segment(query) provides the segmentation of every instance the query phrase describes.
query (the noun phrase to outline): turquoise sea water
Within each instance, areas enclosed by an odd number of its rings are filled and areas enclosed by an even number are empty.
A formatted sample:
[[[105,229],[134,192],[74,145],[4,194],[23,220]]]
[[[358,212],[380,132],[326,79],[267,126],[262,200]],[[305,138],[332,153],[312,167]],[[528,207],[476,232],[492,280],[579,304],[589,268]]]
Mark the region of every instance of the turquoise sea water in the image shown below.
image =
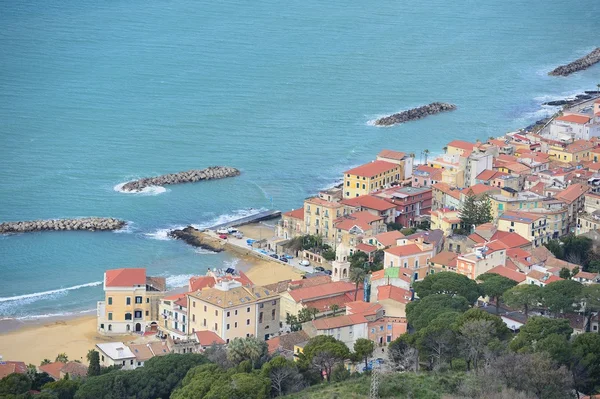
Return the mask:
[[[0,237],[0,317],[27,317],[92,310],[101,296],[103,270],[120,267],[147,267],[149,274],[168,276],[171,286],[185,284],[187,276],[235,261],[230,255],[198,253],[182,243],[163,239],[166,228],[192,223],[204,225],[271,206],[284,210],[299,206],[303,198],[335,182],[344,169],[371,160],[382,147],[417,153],[426,148],[436,154],[450,139],[480,140],[524,126],[552,111],[541,102],[595,88],[600,79],[600,65],[566,78],[547,77],[547,70],[581,56],[598,45],[600,1],[561,2],[508,0],[489,2],[463,1],[323,1],[283,2],[271,0],[206,2],[201,0],[100,2],[85,0],[3,2],[0,8],[0,221],[85,216],[116,216],[133,222],[127,231],[118,233],[39,233]],[[230,164],[244,172],[239,178],[169,187],[163,193],[122,194],[114,186],[134,178],[209,166]],[[434,101],[457,103],[457,111],[390,128],[375,128],[368,123],[372,118]]]

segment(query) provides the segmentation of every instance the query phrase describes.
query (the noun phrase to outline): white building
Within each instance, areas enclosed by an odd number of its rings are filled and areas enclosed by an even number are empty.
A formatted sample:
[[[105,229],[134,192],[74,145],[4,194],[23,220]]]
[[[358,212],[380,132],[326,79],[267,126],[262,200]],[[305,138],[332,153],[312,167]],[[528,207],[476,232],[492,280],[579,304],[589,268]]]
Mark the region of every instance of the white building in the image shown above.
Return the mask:
[[[137,366],[136,356],[123,342],[111,342],[109,343],[102,343],[96,344],[96,349],[98,350],[100,357],[100,365],[106,367],[115,366],[120,366],[124,370],[128,370],[135,369]]]
[[[574,140],[589,140],[590,138],[600,136],[600,123],[594,123],[593,116],[584,114],[565,112],[564,114],[553,121],[550,126],[550,134],[552,139],[565,141]]]
[[[310,323],[315,331],[311,333],[312,332],[307,331],[308,334],[312,336],[317,335],[326,335],[331,336],[343,342],[352,350],[355,342],[361,338],[368,339],[368,320],[361,314],[354,314],[350,315],[345,315],[334,317],[324,318],[315,320]]]

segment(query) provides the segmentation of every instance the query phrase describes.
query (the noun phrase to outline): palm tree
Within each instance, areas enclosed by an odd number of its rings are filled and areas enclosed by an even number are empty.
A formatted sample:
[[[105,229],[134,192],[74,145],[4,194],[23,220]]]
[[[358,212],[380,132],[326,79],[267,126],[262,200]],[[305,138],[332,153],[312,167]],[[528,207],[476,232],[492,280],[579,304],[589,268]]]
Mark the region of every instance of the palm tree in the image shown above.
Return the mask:
[[[427,164],[428,156],[430,153],[431,152],[427,149],[423,150],[423,152],[425,160],[425,162],[423,163]]]
[[[333,317],[335,317],[337,311],[339,310],[339,306],[336,304],[332,304],[330,308],[333,313]]]
[[[41,363],[40,365],[43,365],[41,366],[48,364],[52,363],[53,362],[49,359],[45,358]]]
[[[445,146],[443,148],[444,153],[447,153],[448,148],[449,147]]]
[[[57,362],[61,362],[65,363],[68,362],[68,357],[66,353],[59,353],[56,358],[55,361]]]
[[[354,283],[355,283],[355,290],[354,301],[356,301],[358,292],[359,284],[363,282],[366,274],[364,269],[357,267],[355,267],[350,269],[350,281]]]
[[[414,159],[415,158],[415,154],[416,153],[412,152],[410,154],[409,152],[409,157]]]
[[[600,83],[597,84],[597,90],[598,88],[597,93],[598,94],[600,94]]]

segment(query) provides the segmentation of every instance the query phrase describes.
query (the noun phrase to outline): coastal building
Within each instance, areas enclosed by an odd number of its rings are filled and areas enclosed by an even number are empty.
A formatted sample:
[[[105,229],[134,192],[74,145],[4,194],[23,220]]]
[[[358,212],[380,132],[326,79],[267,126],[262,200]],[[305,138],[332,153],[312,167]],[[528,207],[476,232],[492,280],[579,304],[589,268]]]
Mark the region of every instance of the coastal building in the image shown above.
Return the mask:
[[[398,240],[405,237],[400,231],[396,230],[392,230],[384,233],[380,233],[368,239],[368,244],[374,246],[378,249],[383,249],[388,248],[392,246],[396,246]]]
[[[367,238],[372,237],[387,230],[384,220],[381,216],[377,216],[368,211],[360,211],[340,217],[333,222],[333,226],[335,230],[333,233],[335,237],[333,241],[335,247],[353,248]]]
[[[291,239],[303,235],[305,231],[304,220],[304,207],[298,209],[283,213],[282,218],[278,223],[277,228],[277,236],[284,239]]]
[[[461,190],[456,187],[452,187],[445,183],[440,182],[432,185],[432,204],[431,209],[436,210],[442,208],[459,209],[461,205],[460,196]]]
[[[395,222],[403,226],[408,227],[414,226],[420,222],[423,216],[428,215],[431,209],[432,197],[432,189],[428,187],[414,188],[416,187],[395,187],[376,192],[376,196],[385,200],[396,206],[396,213]]]
[[[564,141],[577,140],[588,140],[594,137],[600,136],[600,124],[595,124],[591,115],[571,112],[565,112],[562,116],[555,118],[550,125],[550,137],[554,140]]]
[[[344,206],[338,202],[327,201],[318,197],[314,197],[304,200],[304,218],[305,234],[321,236],[325,239],[326,242],[334,242],[336,235],[333,226],[335,220],[344,215]]]
[[[368,339],[374,342],[380,346],[383,346],[389,344],[401,335],[406,333],[407,331],[408,324],[405,318],[397,317],[382,317],[384,318],[369,322],[367,326],[368,330]]]
[[[542,287],[544,287],[549,284],[553,282],[563,280],[563,279],[559,277],[548,272],[544,272],[536,270],[527,273],[525,282],[520,284],[536,285]]]
[[[378,287],[376,298],[377,303],[382,307],[384,315],[388,316],[405,318],[406,314],[406,305],[413,300],[413,292],[404,288],[395,286],[391,284],[383,285]]]
[[[578,140],[566,145],[554,145],[549,147],[548,154],[550,155],[550,159],[553,160],[564,163],[577,163],[590,160],[591,151],[595,146],[594,144],[586,140]]]
[[[375,191],[380,190],[400,181],[400,166],[396,163],[394,163],[378,160],[357,167],[344,172],[344,180],[343,187],[344,193],[343,198],[351,198],[369,194]]]
[[[294,350],[295,346],[302,343],[307,342],[310,338],[305,331],[300,330],[300,331],[291,332],[274,337],[273,337],[267,341],[269,354],[273,355],[278,354],[287,358],[296,360],[298,356]]]
[[[373,195],[366,195],[357,197],[345,199],[340,202],[344,207],[344,214],[352,214],[356,212],[365,211],[382,218],[385,223],[394,223],[396,216],[396,206],[393,204],[383,199]]]
[[[443,231],[445,235],[449,236],[453,234],[454,231],[460,228],[460,213],[457,209],[444,208],[440,208],[431,212],[431,229],[439,229]]]
[[[305,308],[315,308],[321,313],[329,312],[332,305],[337,305],[339,309],[343,309],[346,303],[353,301],[356,288],[355,284],[345,281],[338,281],[315,285],[308,285],[295,289],[289,289],[280,293],[280,299],[281,303],[280,312],[280,316],[281,320],[285,320],[288,315],[293,315],[297,316],[300,311]]]
[[[0,380],[7,376],[14,373],[19,374],[27,374],[27,366],[24,362],[18,361],[0,361]]]
[[[413,171],[413,158],[408,154],[401,152],[389,150],[382,150],[377,156],[377,160],[398,164],[399,170],[400,180],[405,181],[407,180],[410,181]]]
[[[506,211],[498,218],[498,230],[508,232],[515,232],[531,241],[533,247],[538,247],[548,242],[551,238],[552,234],[548,227],[546,215],[542,213],[538,213],[518,211]]]
[[[96,344],[96,349],[99,353],[100,359],[100,365],[105,367],[118,366],[123,370],[131,370],[137,368],[136,356],[123,342],[111,342],[109,343],[100,343]]]
[[[475,247],[471,253],[459,255],[457,259],[457,263],[456,272],[472,279],[476,279],[480,275],[487,272],[497,266],[503,266],[506,262],[506,248],[496,241],[494,241],[478,247]]]
[[[492,206],[492,215],[495,220],[505,211],[512,211],[527,210],[540,207],[541,202],[547,197],[527,191],[519,191],[506,187],[500,190],[502,192],[495,194],[490,194],[490,198]]]
[[[468,187],[476,184],[476,180],[478,175],[485,170],[492,169],[494,154],[498,155],[497,147],[494,146],[485,151],[475,150],[466,157],[466,163],[464,175],[464,184]]]
[[[391,286],[401,288],[405,291],[409,291],[412,283],[413,270],[407,268],[397,267],[391,267],[373,272],[370,276],[370,302],[377,302],[379,297],[379,288],[385,286]]]
[[[165,335],[169,336],[173,339],[187,339],[188,334],[187,327],[187,298],[185,293],[181,293],[165,297],[161,299],[159,307],[160,321],[159,328]]]
[[[590,189],[589,187],[581,184],[572,184],[555,195],[554,198],[565,203],[567,208],[567,228],[569,232],[575,232],[578,216],[584,209],[585,201],[585,194],[587,194]]]
[[[431,187],[432,185],[442,181],[442,169],[432,167],[428,165],[420,165],[413,171],[412,187]]]
[[[416,281],[426,278],[429,271],[429,261],[434,255],[434,246],[420,238],[413,240],[407,240],[406,238],[399,240],[399,246],[389,248],[384,251],[384,269],[387,268],[399,267],[411,270],[412,274],[411,278]]]
[[[106,299],[97,303],[97,327],[99,332],[106,335],[127,334],[134,332],[140,333],[150,330],[157,330],[159,318],[159,304],[166,291],[166,282],[164,277],[152,277],[146,276],[146,270],[142,268],[133,268],[129,269],[119,269],[105,271],[103,285]]]
[[[227,342],[234,338],[240,338],[252,336],[262,339],[266,339],[279,331],[280,300],[278,294],[259,286],[243,286],[239,281],[231,280],[221,280],[211,288],[207,288],[187,294],[188,324],[187,330],[193,334],[197,331],[211,331]]]
[[[476,144],[465,141],[459,140],[454,140],[447,144],[445,150],[447,155],[469,156],[476,146]]]
[[[353,349],[354,343],[359,339],[368,339],[368,331],[367,326],[369,322],[362,314],[354,314],[350,315],[343,315],[335,317],[330,317],[313,320],[304,324],[303,329],[311,337],[322,335],[331,336],[345,343],[349,348]]]
[[[126,345],[135,356],[135,360],[134,362],[135,368],[144,366],[145,362],[152,358],[156,356],[163,356],[172,353],[166,342],[162,341],[151,341],[153,342],[139,343],[131,343]]]

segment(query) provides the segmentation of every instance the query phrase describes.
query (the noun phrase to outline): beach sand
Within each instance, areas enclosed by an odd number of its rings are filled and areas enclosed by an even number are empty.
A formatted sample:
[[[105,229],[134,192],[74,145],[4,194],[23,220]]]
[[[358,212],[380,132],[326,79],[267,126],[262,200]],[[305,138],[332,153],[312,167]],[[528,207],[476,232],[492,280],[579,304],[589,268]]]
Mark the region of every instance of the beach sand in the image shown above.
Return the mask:
[[[264,285],[271,284],[288,279],[297,280],[302,278],[301,272],[290,266],[282,265],[275,262],[257,260],[253,260],[252,265],[249,270],[245,272],[249,279],[256,285]]]
[[[79,360],[87,364],[86,356],[89,349],[93,349],[96,343],[116,341],[128,341],[136,338],[131,336],[115,337],[104,337],[96,332],[96,315],[49,322],[42,324],[38,322],[26,323],[22,328],[0,335],[0,353],[4,360],[22,361],[29,364],[39,365],[44,358],[54,361],[58,353],[67,353],[69,360]]]
[[[245,225],[238,227],[238,230],[242,232],[245,237],[255,239],[255,240],[266,239],[272,238],[276,233],[275,229],[271,226],[261,223],[255,223],[251,224]]]

